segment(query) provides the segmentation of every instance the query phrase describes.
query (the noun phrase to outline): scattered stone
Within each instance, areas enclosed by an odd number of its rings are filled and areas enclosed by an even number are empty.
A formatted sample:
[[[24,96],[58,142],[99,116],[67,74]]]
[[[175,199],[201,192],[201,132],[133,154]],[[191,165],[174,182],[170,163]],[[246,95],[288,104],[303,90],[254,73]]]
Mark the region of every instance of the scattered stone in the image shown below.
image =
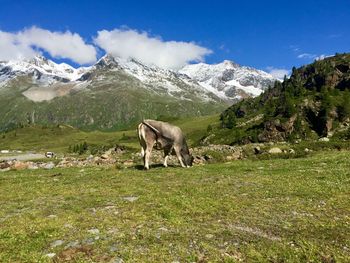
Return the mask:
[[[46,256],[50,258],[52,258],[56,256],[56,253],[49,253],[44,256]]]
[[[215,236],[212,234],[207,234],[205,236],[207,239],[211,239]]]
[[[289,154],[295,154],[295,150],[293,149],[289,149],[288,153],[289,151]]]
[[[134,166],[134,161],[132,160],[127,160],[123,162],[123,164],[125,167],[129,167]]]
[[[56,166],[55,165],[53,162],[49,162],[44,165],[43,166],[44,169],[52,169]]]
[[[76,240],[74,241],[72,241],[67,244],[64,248],[65,249],[71,248],[75,248],[79,246],[79,242]]]
[[[134,196],[130,196],[128,197],[123,197],[123,200],[130,201],[128,202],[133,202],[139,199],[139,197]]]
[[[323,137],[321,138],[317,141],[324,142],[328,142],[331,140],[327,137]]]
[[[57,240],[53,242],[49,245],[53,248],[59,246],[60,246],[65,243],[64,242],[63,240]]]
[[[53,218],[57,218],[57,215],[54,215],[52,214],[47,217],[52,219]]]
[[[254,153],[257,154],[261,154],[262,152],[261,148],[259,147],[261,146],[257,146],[255,147],[254,148]]]
[[[214,158],[210,155],[206,154],[205,156],[204,154],[204,158],[206,161],[211,160]]]
[[[115,209],[115,206],[111,205],[104,207],[104,210],[111,210]]]
[[[110,157],[110,155],[104,154],[102,154],[101,157],[101,159],[109,159]]]
[[[2,162],[0,162],[0,169],[5,169],[10,167],[11,166],[8,162],[4,161]]]
[[[28,168],[28,164],[25,162],[17,161],[16,160],[12,166],[13,169],[17,170],[21,170],[26,169]]]
[[[114,263],[124,263],[124,260],[121,258],[118,257],[116,258],[111,262]]]
[[[268,152],[268,153],[273,154],[278,154],[282,153],[282,150],[281,149],[277,147],[275,147],[271,148]]]
[[[202,156],[197,155],[195,156],[194,157],[193,163],[196,164],[203,165],[206,161],[204,157]]]
[[[89,238],[85,239],[81,242],[87,245],[93,245],[95,241],[95,239],[93,238]]]
[[[118,249],[117,245],[112,245],[110,248],[110,252],[114,252],[118,251]]]
[[[39,167],[36,163],[30,162],[28,162],[28,169],[33,170],[39,169]]]
[[[87,231],[91,234],[98,235],[100,233],[99,229],[95,228],[91,229],[90,229]]]

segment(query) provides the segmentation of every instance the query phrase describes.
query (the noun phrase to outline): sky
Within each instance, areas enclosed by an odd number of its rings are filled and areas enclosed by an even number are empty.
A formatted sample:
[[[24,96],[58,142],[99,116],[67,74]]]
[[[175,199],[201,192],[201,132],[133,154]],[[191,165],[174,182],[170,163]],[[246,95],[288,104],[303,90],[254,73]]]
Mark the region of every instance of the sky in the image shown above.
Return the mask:
[[[75,66],[92,64],[105,53],[123,57],[134,57],[142,62],[176,70],[187,64],[196,62],[217,63],[227,60],[231,60],[239,64],[253,67],[270,72],[275,75],[283,75],[289,72],[293,66],[297,67],[336,53],[350,52],[350,0],[288,1],[220,1],[180,1],[110,1],[106,0],[84,1],[60,1],[0,0],[0,60],[27,58],[39,53],[47,56],[57,62],[65,62]]]

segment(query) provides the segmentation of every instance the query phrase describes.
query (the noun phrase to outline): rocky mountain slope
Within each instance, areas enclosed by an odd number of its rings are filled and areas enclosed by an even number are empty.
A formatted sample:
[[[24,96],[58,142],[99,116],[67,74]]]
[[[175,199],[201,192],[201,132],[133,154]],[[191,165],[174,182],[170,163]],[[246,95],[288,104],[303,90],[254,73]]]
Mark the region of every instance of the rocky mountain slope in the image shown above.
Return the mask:
[[[105,55],[95,65],[76,69],[64,63],[58,64],[43,57],[38,57],[25,61],[14,61],[0,62],[0,116],[0,130],[4,130],[21,125],[31,123],[45,124],[66,123],[80,128],[109,130],[123,128],[144,118],[156,118],[161,115],[178,116],[198,116],[218,112],[237,99],[249,95],[257,95],[259,90],[268,86],[272,77],[267,75],[257,79],[258,71],[251,70],[256,78],[246,77],[252,81],[247,82],[254,91],[241,96],[237,92],[233,92],[233,86],[225,90],[225,95],[220,93],[221,85],[209,88],[185,68],[179,72],[159,68],[155,66],[148,66],[132,59],[127,60]],[[244,85],[244,77],[241,72],[240,79],[240,85]],[[223,75],[232,74],[226,73],[226,67],[222,67]],[[216,76],[220,75],[219,68],[215,70]]]
[[[221,115],[222,129],[218,132],[217,137],[230,138],[228,143],[247,142],[257,142],[308,139],[337,136],[344,139],[350,139],[350,53],[336,55],[299,68],[293,68],[291,77],[282,83],[278,82],[271,88],[256,98],[244,100],[226,109]]]

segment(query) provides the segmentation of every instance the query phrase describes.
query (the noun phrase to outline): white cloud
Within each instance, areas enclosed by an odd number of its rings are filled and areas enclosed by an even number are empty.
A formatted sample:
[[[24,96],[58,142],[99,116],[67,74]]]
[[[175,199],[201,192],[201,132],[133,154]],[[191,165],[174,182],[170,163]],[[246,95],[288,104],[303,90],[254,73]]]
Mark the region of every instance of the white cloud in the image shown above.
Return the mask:
[[[315,54],[305,53],[301,53],[303,54],[300,54],[296,57],[299,58],[303,59],[304,58],[309,59],[313,59],[317,57]]]
[[[18,59],[29,58],[41,53],[38,49],[41,49],[49,53],[53,58],[66,58],[80,64],[93,63],[96,59],[96,48],[92,45],[86,44],[79,34],[68,31],[64,32],[54,32],[36,27],[32,27],[16,33],[9,33],[0,31],[0,60]]]
[[[288,76],[290,75],[290,71],[289,70],[276,68],[269,66],[271,67],[267,67],[268,73],[270,74],[275,78],[281,80],[283,80],[284,76]]]
[[[133,58],[147,64],[153,64],[163,68],[174,69],[178,69],[191,62],[198,62],[203,61],[205,56],[213,52],[212,51],[204,47],[198,45],[192,42],[172,41],[165,41],[158,37],[152,37],[146,32],[140,32],[136,30],[128,29],[115,29],[111,31],[104,30],[99,31],[97,36],[94,40],[95,44],[114,56],[117,56],[125,58]]]
[[[38,52],[36,51],[31,47],[27,45],[17,41],[17,38],[15,34],[8,33],[6,32],[0,31],[0,61],[3,60],[7,61],[8,60],[19,60],[23,59],[30,58],[36,55]]]

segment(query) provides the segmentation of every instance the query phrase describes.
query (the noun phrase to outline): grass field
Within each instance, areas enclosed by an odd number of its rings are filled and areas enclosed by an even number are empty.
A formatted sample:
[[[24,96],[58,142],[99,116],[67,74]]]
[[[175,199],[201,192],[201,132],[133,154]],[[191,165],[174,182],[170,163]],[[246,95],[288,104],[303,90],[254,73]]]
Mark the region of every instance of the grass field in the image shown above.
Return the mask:
[[[306,158],[265,160],[247,160],[193,167],[189,169],[155,167],[148,171],[138,170],[139,166],[121,170],[103,167],[12,171],[0,173],[0,262],[209,262],[350,262],[350,151],[328,151],[318,153]]]
[[[0,133],[0,150],[4,149],[17,150],[46,152],[47,151],[52,151],[62,153],[67,152],[70,145],[78,144],[86,142],[90,145],[108,145],[112,146],[118,144],[127,146],[134,149],[139,149],[139,145],[136,131],[137,125],[135,125],[134,129],[124,131],[106,132],[97,131],[91,132],[85,132],[66,125],[61,125],[57,126],[48,127],[38,126],[30,126],[18,129],[5,133]],[[192,145],[196,144],[206,133],[207,128],[209,124],[217,124],[219,121],[219,115],[212,115],[202,117],[184,118],[172,121],[172,123],[181,127],[188,138],[188,143]]]

